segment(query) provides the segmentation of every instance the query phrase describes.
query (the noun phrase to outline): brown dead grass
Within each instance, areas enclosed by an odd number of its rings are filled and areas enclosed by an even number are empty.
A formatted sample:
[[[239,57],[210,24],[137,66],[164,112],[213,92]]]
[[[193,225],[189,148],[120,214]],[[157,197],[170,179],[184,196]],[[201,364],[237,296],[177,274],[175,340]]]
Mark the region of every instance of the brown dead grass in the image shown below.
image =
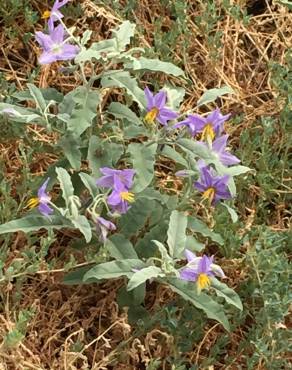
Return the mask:
[[[9,350],[0,344],[0,370],[34,370],[128,369],[144,369],[151,359],[162,358],[161,369],[167,369],[164,359],[174,351],[172,337],[162,330],[156,329],[139,338],[134,337],[125,312],[120,312],[116,303],[116,294],[121,282],[110,282],[97,286],[67,287],[60,284],[62,273],[58,272],[50,274],[43,272],[25,280],[19,292],[17,284],[3,287],[2,296],[2,312],[0,316],[0,336],[4,337],[14,326],[16,316],[15,307],[19,310],[31,307],[35,308],[35,315],[28,328],[26,337],[18,347]],[[284,6],[272,5],[267,1],[260,1],[263,10],[253,16],[248,26],[226,14],[218,24],[218,31],[223,29],[223,49],[215,63],[210,48],[194,21],[194,17],[201,14],[205,1],[189,1],[190,9],[188,16],[191,42],[186,54],[182,56],[179,43],[175,55],[177,64],[184,58],[184,67],[193,84],[186,86],[187,95],[182,108],[184,112],[193,108],[197,100],[206,89],[226,84],[233,88],[237,94],[224,97],[221,101],[223,112],[244,113],[244,121],[235,127],[227,126],[235,146],[242,129],[255,124],[258,117],[268,115],[277,116],[281,109],[270,81],[268,65],[271,60],[283,63],[286,50],[292,46],[292,15]],[[0,40],[2,56],[0,60],[0,71],[4,72],[8,81],[14,81],[19,89],[23,89],[27,75],[35,68],[38,49],[32,40],[27,47],[19,40],[12,43],[4,38],[3,33]],[[84,0],[83,4],[84,16],[75,22],[79,30],[94,29],[94,39],[99,40],[110,35],[110,30],[122,21],[109,7],[95,5],[92,0]],[[145,31],[138,36],[142,47],[152,46],[155,19],[162,16],[165,29],[171,29],[172,21],[167,10],[154,0],[140,0],[134,16],[137,24]],[[77,77],[58,74],[58,64],[42,67],[38,83],[42,87],[55,87],[65,92],[75,87],[79,82]],[[21,161],[18,150],[19,142],[1,144],[1,158],[7,165],[7,176],[17,182]],[[199,346],[189,356],[190,364],[199,364],[203,358],[208,357],[209,350],[221,330],[220,326],[211,324]],[[162,162],[158,170],[162,186],[178,190],[181,184],[171,177],[167,167],[172,164]],[[37,158],[31,169],[36,175],[41,174],[56,158],[48,156],[44,158]],[[161,286],[155,293],[153,306],[161,304],[173,298],[173,294]],[[232,354],[238,351],[237,345],[244,334],[239,330],[232,334],[234,346],[230,350]],[[253,222],[255,209],[246,209],[245,229],[249,229]],[[38,128],[29,127],[40,140],[53,140]],[[228,369],[236,369],[243,364],[239,351],[235,366],[231,365]],[[81,351],[74,352],[74,347],[79,341],[84,346]],[[42,2],[34,2],[38,11],[44,11]],[[214,369],[227,369],[226,365],[218,363]],[[244,276],[237,274],[232,281],[242,280]],[[251,197],[257,197],[257,188],[251,190]],[[246,1],[238,0],[233,2],[244,6]],[[260,363],[257,369],[265,370]],[[21,294],[16,303],[17,292]],[[233,271],[239,270],[237,265]]]

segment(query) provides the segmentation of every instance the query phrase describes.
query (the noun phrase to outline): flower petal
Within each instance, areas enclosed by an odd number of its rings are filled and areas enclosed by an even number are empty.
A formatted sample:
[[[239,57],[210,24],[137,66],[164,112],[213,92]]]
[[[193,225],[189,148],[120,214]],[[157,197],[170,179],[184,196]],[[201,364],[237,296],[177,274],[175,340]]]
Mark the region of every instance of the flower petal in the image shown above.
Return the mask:
[[[153,94],[147,86],[144,90],[145,95],[147,103],[147,109],[148,111],[152,109],[154,106],[154,99]]]
[[[154,96],[154,106],[156,107],[160,110],[165,106],[166,102],[167,95],[165,91],[161,90]]]

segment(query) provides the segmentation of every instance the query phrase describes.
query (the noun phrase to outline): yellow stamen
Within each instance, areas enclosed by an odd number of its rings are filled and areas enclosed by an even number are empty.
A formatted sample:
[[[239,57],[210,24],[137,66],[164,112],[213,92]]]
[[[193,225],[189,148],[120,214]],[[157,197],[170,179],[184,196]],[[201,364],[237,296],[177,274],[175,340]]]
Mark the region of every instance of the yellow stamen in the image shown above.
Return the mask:
[[[155,107],[153,108],[146,114],[145,119],[146,123],[151,124],[153,124],[159,112],[159,109]]]
[[[208,140],[208,138],[212,141],[213,141],[216,135],[212,125],[211,123],[207,123],[204,128],[201,135],[201,140]]]
[[[28,202],[27,205],[30,209],[34,208],[38,206],[40,202],[38,198],[36,197],[31,198]]]
[[[134,194],[130,192],[121,192],[120,195],[122,200],[124,200],[130,203],[134,202]]]
[[[51,11],[47,10],[45,11],[43,12],[45,13],[43,13],[41,18],[43,19],[47,19],[50,18],[51,14]]]
[[[203,194],[202,196],[203,200],[208,199],[211,204],[213,200],[215,195],[215,189],[213,187],[209,187]]]
[[[199,292],[203,289],[208,288],[211,284],[211,283],[210,279],[208,275],[204,273],[200,273],[197,279],[197,287]]]

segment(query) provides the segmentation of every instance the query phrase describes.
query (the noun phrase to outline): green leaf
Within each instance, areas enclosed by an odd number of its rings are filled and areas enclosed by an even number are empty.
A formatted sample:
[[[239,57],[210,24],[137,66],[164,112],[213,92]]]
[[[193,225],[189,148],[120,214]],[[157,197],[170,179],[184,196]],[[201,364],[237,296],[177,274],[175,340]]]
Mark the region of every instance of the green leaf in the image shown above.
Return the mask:
[[[74,189],[72,183],[71,178],[67,171],[64,168],[58,167],[56,169],[57,176],[60,183],[60,185],[62,192],[63,200],[64,198],[67,207],[68,207],[70,203],[70,199],[74,194]]]
[[[194,217],[190,216],[188,216],[188,228],[195,232],[199,232],[201,234],[206,237],[208,237],[215,242],[216,242],[220,245],[223,245],[224,243],[223,239],[222,238],[219,234],[212,231],[208,228],[208,226],[201,221]]]
[[[80,149],[80,141],[76,139],[76,138],[69,134],[68,134],[64,136],[63,136],[59,142],[57,146],[61,147],[65,155],[73,169],[78,170],[80,169],[81,163],[81,153],[79,147]]]
[[[114,71],[109,71],[105,73],[101,81],[101,85],[104,87],[117,87],[124,88],[128,94],[132,97],[134,101],[136,101],[141,109],[144,109],[146,106],[146,101],[143,90],[138,86],[136,79],[130,76],[129,72],[120,70],[112,70]]]
[[[41,216],[31,215],[5,223],[5,224],[0,225],[0,234],[10,233],[13,232],[22,231],[26,233],[44,228],[48,230],[67,228],[74,228],[71,222],[65,218],[60,216],[55,216],[45,217]]]
[[[224,86],[220,88],[214,88],[206,91],[201,97],[198,101],[197,104],[198,107],[202,105],[207,104],[211,102],[214,102],[217,98],[226,94],[233,94],[235,93],[233,89],[231,87],[227,86]]]
[[[136,25],[128,21],[124,21],[117,29],[112,30],[113,35],[116,40],[117,46],[117,50],[121,52],[126,50],[126,46],[129,44],[131,39],[134,35],[134,33]]]
[[[238,295],[234,290],[230,288],[225,284],[213,277],[211,277],[212,284],[211,285],[215,290],[217,295],[224,298],[226,302],[236,307],[240,310],[244,309],[243,308],[242,303]]]
[[[135,143],[131,143],[128,147],[128,152],[130,153],[130,157],[133,164],[133,168],[135,169],[136,173],[134,180],[134,186],[132,190],[138,193],[144,190],[151,182],[154,176],[154,171],[155,157],[157,149],[157,144],[155,143],[149,146],[146,146],[142,144]]]
[[[170,85],[164,85],[162,89],[163,91],[164,89],[167,93],[167,105],[174,110],[179,110],[181,104],[184,98],[186,92],[184,88],[180,87],[174,87]]]
[[[243,174],[247,172],[252,171],[252,169],[248,167],[240,165],[235,165],[237,166],[233,166],[226,168],[228,167],[225,167],[224,172],[224,174],[229,174],[231,176],[237,176]]]
[[[84,281],[87,281],[89,279],[93,279],[97,280],[104,279],[117,278],[123,276],[127,276],[125,277],[131,278],[134,273],[134,269],[141,269],[146,267],[145,263],[138,259],[124,259],[126,260],[113,261],[99,264],[91,269],[86,273],[84,277]]]
[[[214,155],[211,151],[207,146],[201,145],[203,144],[194,140],[188,139],[181,138],[183,139],[178,139],[176,143],[187,153],[192,155],[203,159],[206,161],[213,160],[214,156]]]
[[[152,240],[152,241],[157,247],[160,253],[161,257],[161,259],[165,262],[172,262],[173,260],[171,256],[169,255],[168,251],[164,245],[160,242],[156,240]]]
[[[34,85],[30,83],[27,83],[27,86],[29,89],[30,94],[34,100],[38,108],[43,112],[46,110],[46,106],[47,106],[44,98],[39,88],[38,88]]]
[[[122,286],[119,290],[117,296],[117,302],[120,308],[121,307],[125,307],[125,306],[129,307],[138,306],[144,302],[145,298],[146,288],[146,283],[142,284],[138,287],[130,291],[127,290],[125,286]]]
[[[96,184],[96,180],[91,176],[86,173],[82,172],[81,172],[78,174],[81,180],[85,186],[89,191],[91,196],[94,198],[98,193],[98,188]]]
[[[139,239],[135,246],[135,248],[139,256],[145,258],[149,258],[153,257],[156,253],[156,248],[154,244],[153,243],[154,240],[162,242],[165,242],[166,234],[168,225],[166,221],[162,220],[157,225],[153,227],[146,233],[142,239]]]
[[[139,57],[141,58],[131,58],[130,62],[126,64],[126,68],[130,68],[134,70],[134,71],[139,70],[146,70],[156,72],[161,72],[178,77],[178,76],[182,76],[185,77],[184,72],[183,70],[171,63],[167,62],[160,61],[159,59],[150,59],[143,57]]]
[[[137,199],[132,205],[128,212],[121,218],[120,223],[121,232],[127,237],[129,237],[138,233],[140,229],[142,229],[147,221],[148,221],[152,213],[155,209],[157,202],[145,199]]]
[[[107,111],[111,114],[118,118],[125,119],[126,119],[130,122],[136,124],[134,125],[139,125],[143,126],[143,125],[142,121],[138,118],[136,114],[126,106],[120,103],[116,102],[112,102],[108,108]]]
[[[109,251],[110,255],[117,260],[130,259],[138,259],[138,258],[137,254],[131,242],[122,234],[114,234],[108,238],[105,244],[105,248]]]
[[[87,243],[91,241],[92,235],[91,226],[87,218],[83,215],[78,215],[77,217],[71,220],[75,227],[80,230],[80,231],[84,236]]]
[[[93,59],[100,60],[106,60],[110,59],[119,55],[119,53],[117,50],[117,44],[115,39],[109,39],[107,40],[103,40],[99,42],[95,43],[94,43],[88,48],[82,48],[78,55],[77,55],[75,59],[75,63],[84,63]]]
[[[195,284],[178,279],[173,278],[168,281],[171,289],[178,294],[198,308],[203,310],[206,314],[208,318],[213,319],[221,323],[226,330],[230,332],[230,328],[228,320],[224,313],[221,305],[216,302],[210,297],[207,294],[203,293],[198,294],[196,291]]]
[[[124,148],[122,144],[113,143],[109,143],[103,144],[98,137],[94,135],[90,137],[88,151],[88,156],[89,166],[92,171],[93,175],[97,177],[101,176],[99,168],[105,166],[110,167],[114,167],[124,152]]]
[[[186,249],[188,249],[195,253],[203,250],[205,246],[204,244],[199,242],[195,237],[188,235],[187,234],[186,243]]]
[[[225,207],[227,210],[230,216],[233,223],[236,223],[238,220],[238,215],[234,209],[225,203],[223,202],[221,202],[221,205]]]
[[[157,277],[161,277],[165,276],[165,275],[162,270],[158,267],[154,266],[150,266],[142,269],[134,273],[130,279],[127,286],[127,290],[130,291],[135,288],[146,282],[149,279]]]
[[[84,266],[68,273],[63,279],[63,283],[67,285],[72,285],[88,283],[92,283],[94,281],[90,281],[90,279],[85,282],[83,281],[84,275],[93,267],[91,266]]]
[[[36,122],[43,125],[46,123],[43,121],[43,117],[29,109],[24,108],[10,104],[2,103],[0,101],[0,114],[5,115],[12,119],[14,122],[25,123],[29,123],[33,121],[38,121]],[[6,109],[12,110],[11,111],[11,113],[6,113],[2,111]]]
[[[81,86],[76,88],[72,97],[73,101],[75,102],[75,106],[70,117],[67,122],[67,126],[69,131],[74,135],[78,137],[89,127],[91,126],[93,118],[97,115],[97,106],[99,102],[99,94],[95,91],[91,91],[85,87]]]
[[[87,44],[87,43],[90,39],[93,32],[92,30],[87,30],[89,29],[85,30],[83,34],[80,43],[81,41],[81,45],[83,45],[83,46]]]
[[[182,155],[177,152],[174,148],[168,145],[165,145],[161,153],[161,155],[165,156],[171,159],[185,167],[188,167],[188,163],[187,162],[183,157]]]
[[[171,213],[168,231],[167,233],[168,237],[167,242],[169,247],[170,255],[175,258],[181,258],[182,254],[186,247],[186,231],[188,220],[187,216],[175,210]]]

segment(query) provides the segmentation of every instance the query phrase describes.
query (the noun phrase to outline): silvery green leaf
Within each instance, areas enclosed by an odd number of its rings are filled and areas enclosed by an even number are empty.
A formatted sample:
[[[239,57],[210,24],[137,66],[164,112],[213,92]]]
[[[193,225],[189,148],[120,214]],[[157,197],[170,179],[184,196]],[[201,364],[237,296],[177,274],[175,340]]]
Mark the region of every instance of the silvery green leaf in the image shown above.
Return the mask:
[[[172,257],[177,258],[181,257],[186,247],[186,231],[188,220],[186,215],[175,210],[171,213],[168,231],[167,233],[168,237],[167,241],[169,248],[169,252]]]
[[[129,291],[139,286],[148,280],[148,279],[165,276],[165,275],[162,270],[158,267],[154,266],[148,266],[134,273],[130,279],[127,286],[127,290]]]
[[[133,168],[135,169],[136,173],[134,179],[134,186],[132,190],[138,193],[144,190],[151,182],[154,176],[154,170],[155,158],[157,147],[156,143],[149,145],[151,146],[146,146],[142,144],[135,143],[131,143],[128,147],[128,152],[130,153],[130,157],[133,164]]]
[[[131,207],[128,211],[120,220],[120,227],[121,231],[126,237],[130,237],[138,233],[140,229],[144,228],[146,223],[148,222],[151,217],[151,215],[156,206],[156,202],[152,200],[138,198],[134,203],[132,203]]]
[[[90,39],[93,31],[91,30],[85,30],[81,39],[81,45],[83,45],[83,46],[87,44],[87,43]]]
[[[185,89],[181,87],[174,87],[170,85],[164,85],[162,89],[163,90],[167,92],[167,106],[168,106],[174,110],[179,110],[180,106],[184,98],[185,94]]]
[[[204,244],[199,242],[196,238],[190,235],[187,235],[186,239],[186,243],[187,249],[188,249],[195,253],[197,252],[201,252],[205,247],[205,245]]]
[[[224,172],[229,175],[232,176],[237,176],[243,174],[247,172],[252,171],[252,169],[248,167],[240,165],[236,165],[234,166],[230,166],[232,167],[225,168]]]
[[[129,72],[121,70],[115,70],[111,71],[105,72],[100,84],[104,87],[118,87],[126,89],[127,94],[131,96],[133,100],[137,102],[140,108],[143,109],[146,107],[146,101],[143,90],[138,86],[136,79],[130,76]]]
[[[144,262],[138,259],[125,259],[123,260],[113,261],[99,264],[88,271],[85,275],[83,281],[87,281],[89,279],[93,279],[98,280],[103,279],[118,278],[122,276],[126,276],[130,279],[134,273],[135,270],[144,268],[146,266]]]
[[[109,251],[110,255],[117,260],[130,259],[138,259],[137,253],[136,252],[131,242],[122,234],[114,234],[108,238],[105,244],[105,248]]]
[[[146,70],[156,72],[161,72],[178,77],[179,76],[185,77],[184,72],[183,70],[171,63],[167,62],[160,61],[159,59],[150,59],[143,57],[139,57],[141,58],[132,58],[131,62],[127,63],[125,67],[130,68],[135,71],[136,70]]]
[[[81,180],[90,193],[90,195],[94,198],[98,193],[98,188],[96,184],[96,179],[93,178],[93,177],[86,173],[82,172],[81,172],[78,174]]]
[[[140,125],[143,126],[143,123],[137,115],[131,110],[126,106],[120,103],[116,102],[112,102],[108,108],[107,111],[111,114],[118,118],[126,119],[130,122],[136,125]]]
[[[233,94],[235,93],[233,89],[231,87],[227,86],[224,86],[220,88],[214,88],[206,91],[201,97],[198,101],[197,104],[198,107],[202,105],[207,104],[211,102],[214,102],[217,98],[222,96],[226,94]]]
[[[79,148],[80,148],[80,139],[75,137],[74,137],[68,133],[63,136],[60,140],[58,144],[58,146],[62,148],[62,149],[72,168],[76,170],[79,170],[81,165],[81,152]]]
[[[89,141],[88,153],[87,158],[89,162],[89,166],[92,171],[93,175],[97,177],[97,178],[101,176],[99,169],[105,166],[110,167],[114,167],[124,152],[124,148],[122,144],[114,143],[114,142],[103,144],[100,138],[96,136],[92,135]]]
[[[191,230],[195,232],[199,232],[201,234],[206,237],[208,237],[215,242],[216,242],[221,245],[225,244],[222,238],[219,234],[214,232],[211,230],[210,230],[208,226],[198,219],[194,217],[190,216],[188,216],[188,225],[187,227]]]
[[[63,283],[66,285],[86,284],[88,284],[94,282],[90,280],[90,279],[85,282],[83,281],[84,275],[93,267],[91,266],[85,266],[72,271],[71,271],[67,274],[65,276],[63,280]]]
[[[186,300],[190,302],[196,307],[204,311],[209,319],[213,319],[221,323],[226,330],[230,332],[230,326],[227,318],[223,311],[223,307],[216,302],[208,295],[202,292],[199,295],[192,282],[188,282],[175,278],[171,278],[168,282],[170,287],[173,291],[177,293]]]
[[[170,256],[168,251],[166,247],[165,247],[163,243],[162,243],[157,240],[152,240],[153,243],[157,246],[159,251],[161,255],[161,259],[166,262],[168,261],[169,262],[173,261],[172,257]]]
[[[165,156],[171,159],[185,167],[188,167],[188,163],[180,153],[178,152],[172,147],[168,145],[165,145],[161,153],[161,155]]]
[[[134,35],[136,25],[128,21],[124,21],[117,29],[112,30],[113,35],[116,40],[117,46],[117,50],[121,52],[126,50],[126,46],[130,44],[131,39]]]
[[[227,203],[221,202],[221,205],[225,207],[227,210],[231,218],[233,223],[236,223],[238,220],[238,215],[236,211],[231,207],[226,204]]]
[[[74,228],[71,222],[65,218],[60,216],[55,216],[53,215],[49,217],[40,216],[36,215],[31,215],[25,217],[8,222],[4,224],[0,225],[0,234],[10,233],[20,231],[22,231],[26,233],[39,230],[43,228],[47,230],[50,230],[66,228]]]
[[[212,152],[209,148],[194,140],[181,138],[176,141],[176,145],[177,143],[185,152],[189,154],[190,153],[194,156],[198,157],[205,160],[206,161],[213,160],[214,156]]]
[[[31,95],[40,111],[44,112],[46,109],[47,104],[39,88],[38,88],[34,85],[30,83],[27,83],[27,88],[28,86]]]
[[[240,299],[238,295],[234,290],[230,288],[225,284],[221,282],[214,277],[211,277],[211,285],[215,290],[217,295],[224,298],[226,301],[228,303],[235,306],[236,307],[240,310],[242,310],[243,309],[241,300]]]
[[[94,43],[88,48],[82,48],[78,55],[76,56],[75,61],[77,63],[83,63],[87,61],[96,60],[106,60],[110,59],[119,55],[119,53],[117,50],[117,44],[115,39],[109,39],[107,40],[103,40],[99,42],[95,43]]]
[[[84,86],[80,86],[75,89],[74,93],[71,97],[75,103],[75,106],[67,123],[68,130],[74,135],[78,137],[89,127],[91,126],[93,118],[97,115],[97,106],[99,102],[99,94],[95,91],[91,91]]]
[[[80,231],[84,236],[87,243],[91,241],[92,235],[91,226],[87,218],[83,215],[76,215],[78,216],[71,220],[71,221],[77,229],[81,230]]]
[[[68,207],[70,203],[70,199],[74,194],[74,189],[72,183],[71,178],[67,171],[64,168],[58,167],[56,169],[57,176],[60,183],[60,185],[62,192],[63,200],[64,198],[67,207]]]
[[[38,114],[27,108],[24,108],[10,104],[4,103],[0,103],[0,114],[5,115],[6,115],[10,118],[15,122],[24,123],[29,123],[33,121],[36,121],[36,123],[44,125],[46,123],[45,122],[42,116]]]

